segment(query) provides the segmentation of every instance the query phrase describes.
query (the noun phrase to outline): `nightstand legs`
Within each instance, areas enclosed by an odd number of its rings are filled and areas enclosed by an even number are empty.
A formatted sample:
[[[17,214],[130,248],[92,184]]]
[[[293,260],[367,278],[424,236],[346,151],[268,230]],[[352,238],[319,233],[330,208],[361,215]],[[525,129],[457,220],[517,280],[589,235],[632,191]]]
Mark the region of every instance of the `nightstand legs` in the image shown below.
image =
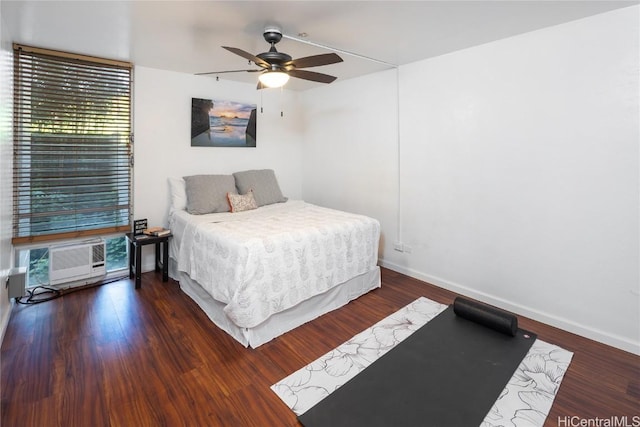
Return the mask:
[[[155,245],[155,271],[157,272],[162,271],[162,278],[163,282],[168,282],[168,248],[169,244],[168,241],[165,241]],[[162,246],[162,258],[160,255],[160,246]]]
[[[162,278],[163,282],[167,282],[168,280],[169,255],[169,244],[168,240],[163,243],[162,271]]]
[[[141,261],[142,245],[134,245],[135,247],[135,288],[138,289],[141,287]]]
[[[149,244],[155,244],[155,272],[162,272],[162,278],[163,282],[168,282],[169,246],[169,239],[172,235],[157,237],[137,238],[129,233],[127,235],[129,242],[129,278],[135,280],[135,289],[141,288],[142,246]]]

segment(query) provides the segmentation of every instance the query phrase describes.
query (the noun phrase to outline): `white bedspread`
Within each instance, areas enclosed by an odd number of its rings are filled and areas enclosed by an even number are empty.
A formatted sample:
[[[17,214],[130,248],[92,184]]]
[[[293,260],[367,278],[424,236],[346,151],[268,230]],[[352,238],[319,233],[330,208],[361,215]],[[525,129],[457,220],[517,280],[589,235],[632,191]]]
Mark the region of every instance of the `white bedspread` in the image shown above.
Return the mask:
[[[237,326],[249,328],[256,326],[274,314],[296,305],[300,302],[375,268],[377,263],[380,226],[377,220],[364,216],[320,207],[300,201],[289,201],[239,213],[223,213],[194,216],[182,211],[172,213],[171,225],[179,247],[177,258],[178,269],[185,272],[217,300],[226,304],[224,312]],[[186,227],[180,224],[186,219]]]

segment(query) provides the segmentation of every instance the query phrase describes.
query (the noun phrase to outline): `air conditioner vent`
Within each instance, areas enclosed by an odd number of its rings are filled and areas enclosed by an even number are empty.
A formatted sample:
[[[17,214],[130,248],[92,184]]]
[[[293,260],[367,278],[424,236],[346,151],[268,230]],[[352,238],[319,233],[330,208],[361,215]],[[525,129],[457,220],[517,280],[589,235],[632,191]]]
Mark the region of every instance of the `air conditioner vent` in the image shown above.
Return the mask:
[[[49,276],[50,284],[52,285],[98,277],[106,274],[105,261],[105,241],[101,239],[98,241],[94,241],[68,245],[53,246],[49,248]]]
[[[100,264],[104,264],[105,260],[105,245],[103,244],[95,244],[93,245],[92,246],[92,261],[93,265]]]
[[[68,247],[63,250],[54,247],[50,249],[50,263],[52,271],[55,272],[72,269],[83,266],[87,264],[87,250],[85,246],[77,246],[75,247]]]

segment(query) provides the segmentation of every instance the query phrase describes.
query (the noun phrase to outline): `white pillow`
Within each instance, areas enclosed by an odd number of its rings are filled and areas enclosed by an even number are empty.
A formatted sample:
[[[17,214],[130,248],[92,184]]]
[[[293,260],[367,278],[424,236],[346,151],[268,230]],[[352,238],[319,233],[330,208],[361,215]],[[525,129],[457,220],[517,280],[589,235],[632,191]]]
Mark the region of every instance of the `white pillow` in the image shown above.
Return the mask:
[[[168,179],[170,192],[171,208],[173,210],[186,210],[187,202],[186,187],[184,179],[182,177],[176,178],[170,177]]]

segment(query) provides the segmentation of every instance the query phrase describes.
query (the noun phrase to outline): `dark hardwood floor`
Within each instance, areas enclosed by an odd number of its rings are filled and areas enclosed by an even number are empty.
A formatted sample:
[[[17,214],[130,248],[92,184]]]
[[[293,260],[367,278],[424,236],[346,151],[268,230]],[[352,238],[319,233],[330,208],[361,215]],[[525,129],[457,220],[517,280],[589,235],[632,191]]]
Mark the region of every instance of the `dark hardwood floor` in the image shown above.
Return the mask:
[[[156,273],[143,274],[142,289],[136,290],[129,279],[72,293],[52,301],[32,306],[15,306],[1,349],[1,426],[298,426],[296,417],[271,390],[270,386],[420,296],[450,305],[456,295],[452,293],[383,268],[383,286],[340,309],[319,318],[256,349],[246,349],[213,325],[199,308],[179,288],[176,282],[163,283]],[[576,420],[627,416],[630,424],[640,413],[640,357],[592,341],[522,317],[519,326],[537,333],[540,339],[559,345],[575,353],[545,426],[584,425],[558,421],[574,415]]]

